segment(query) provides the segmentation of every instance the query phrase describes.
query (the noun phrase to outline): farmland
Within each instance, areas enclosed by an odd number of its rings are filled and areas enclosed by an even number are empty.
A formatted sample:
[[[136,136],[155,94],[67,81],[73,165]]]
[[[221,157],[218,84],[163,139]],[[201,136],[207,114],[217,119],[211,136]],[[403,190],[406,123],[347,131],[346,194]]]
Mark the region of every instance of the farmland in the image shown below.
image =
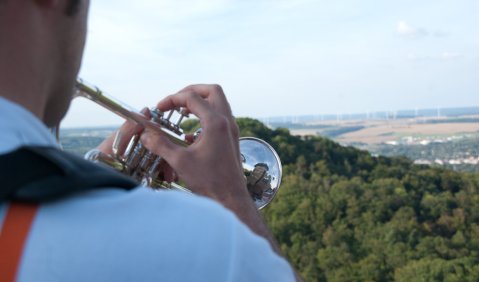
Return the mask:
[[[356,120],[311,122],[302,126],[296,124],[289,129],[293,135],[319,135],[328,137],[346,146],[353,146],[365,150],[377,155],[393,156],[402,155],[407,157],[419,164],[426,164],[436,166],[442,166],[457,170],[479,172],[479,116],[463,116],[459,117],[421,118],[386,119],[380,120]]]

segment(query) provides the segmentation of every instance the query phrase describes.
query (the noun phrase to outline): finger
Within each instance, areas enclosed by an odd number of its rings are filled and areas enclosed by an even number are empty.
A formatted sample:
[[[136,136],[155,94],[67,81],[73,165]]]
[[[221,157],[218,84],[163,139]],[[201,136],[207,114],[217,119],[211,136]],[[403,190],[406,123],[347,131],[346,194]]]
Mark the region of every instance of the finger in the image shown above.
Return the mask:
[[[166,111],[180,107],[185,107],[188,111],[192,113],[201,119],[206,117],[208,114],[213,112],[213,110],[209,104],[202,97],[196,93],[191,91],[184,91],[176,94],[170,95],[158,103],[157,108],[162,111]]]
[[[207,100],[211,107],[215,109],[219,113],[227,117],[230,122],[236,124],[236,121],[232,113],[231,107],[227,100],[223,90],[221,86],[216,84],[198,84],[192,85],[186,87],[181,91],[192,91],[196,93]],[[234,136],[239,136],[239,131],[235,129],[233,125],[232,130]]]
[[[191,144],[197,139],[195,138],[199,138],[199,134],[198,137],[194,137],[196,136],[193,134],[186,134],[185,136],[185,140],[190,144]]]
[[[185,87],[182,91],[192,91],[196,93],[207,100],[211,107],[221,114],[228,118],[231,124],[230,128],[232,133],[235,138],[239,138],[239,129],[237,125],[234,117],[232,114],[231,108],[228,102],[221,86],[214,84],[197,84]]]
[[[191,85],[186,87],[179,92],[187,91],[191,91],[196,93],[207,100],[218,110],[223,110],[222,113],[226,115],[231,115],[231,109],[223,90],[221,86],[216,84],[197,84]]]
[[[165,181],[170,183],[173,182],[178,181],[178,178],[176,173],[167,162],[163,162],[160,168],[162,176],[162,177]]]
[[[123,153],[125,150],[130,140],[133,135],[140,131],[141,128],[135,128],[135,123],[130,121],[126,121],[123,125],[104,140],[101,144],[97,146],[97,149],[108,155]],[[144,108],[141,112],[145,115],[149,114],[148,108]],[[122,136],[129,136],[129,138],[122,138]]]
[[[104,153],[108,155],[112,155],[112,147],[113,141],[115,138],[116,132],[114,132],[109,136],[97,146],[97,149]]]
[[[225,102],[227,101],[223,90],[221,86],[217,84],[194,84],[186,87],[179,92],[188,91],[192,91],[197,93],[204,98],[212,98],[224,100]]]
[[[141,136],[141,141],[144,146],[153,153],[160,156],[164,159],[174,168],[180,167],[182,161],[183,161],[186,149],[173,143],[164,133],[146,129]]]
[[[127,121],[122,125],[116,133],[115,138],[112,144],[112,150],[115,155],[123,155],[125,151],[133,136],[141,133],[144,128],[140,125],[132,121]],[[151,114],[148,108],[144,107],[141,112],[146,118],[150,118]]]

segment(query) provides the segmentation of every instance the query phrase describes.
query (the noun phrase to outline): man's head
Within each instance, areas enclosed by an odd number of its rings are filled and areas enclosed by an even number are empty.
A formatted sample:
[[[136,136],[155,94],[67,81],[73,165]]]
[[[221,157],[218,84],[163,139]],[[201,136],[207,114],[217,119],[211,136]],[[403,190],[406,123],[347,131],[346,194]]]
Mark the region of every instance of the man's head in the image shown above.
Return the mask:
[[[51,90],[49,103],[47,105],[48,112],[44,114],[44,122],[50,126],[58,124],[65,114],[70,104],[72,91],[78,74],[81,63],[85,41],[86,33],[87,13],[89,4],[89,0],[65,0],[67,3],[62,8],[64,12],[64,16],[61,20],[66,28],[61,28],[57,38],[58,42],[59,52],[58,70],[55,82]]]
[[[0,0],[0,62],[0,95],[22,105],[40,118],[49,126],[57,125],[66,112],[71,99],[71,95],[81,62],[86,33],[86,25],[89,0],[30,0],[26,1],[8,0]]]
[[[67,5],[67,9],[66,7],[65,13],[69,16],[74,16],[79,10],[81,1],[79,0],[69,0],[68,4]]]

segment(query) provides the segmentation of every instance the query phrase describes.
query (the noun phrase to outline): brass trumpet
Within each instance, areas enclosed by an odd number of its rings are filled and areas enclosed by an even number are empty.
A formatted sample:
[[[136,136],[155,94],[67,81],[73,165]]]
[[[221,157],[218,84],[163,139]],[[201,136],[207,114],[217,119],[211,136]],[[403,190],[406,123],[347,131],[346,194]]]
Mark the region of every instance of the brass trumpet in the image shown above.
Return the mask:
[[[106,164],[121,172],[134,178],[143,185],[156,189],[174,189],[192,193],[188,189],[174,182],[168,182],[164,179],[161,167],[166,164],[162,157],[154,154],[146,149],[141,142],[139,134],[132,136],[126,150],[122,153],[118,148],[122,137],[118,132],[112,146],[112,155],[106,154],[96,149],[86,152],[85,159]],[[257,208],[261,209],[270,203],[276,194],[280,186],[282,174],[281,162],[275,150],[263,140],[252,137],[244,137],[239,140],[243,168],[248,190]],[[181,108],[164,113],[155,108],[150,109],[151,115],[150,119],[104,93],[99,88],[87,84],[78,78],[73,97],[84,97],[96,103],[110,111],[145,128],[162,132],[178,145],[185,146],[189,145],[185,135],[180,127],[181,122],[189,115]],[[178,116],[173,120],[174,115]]]

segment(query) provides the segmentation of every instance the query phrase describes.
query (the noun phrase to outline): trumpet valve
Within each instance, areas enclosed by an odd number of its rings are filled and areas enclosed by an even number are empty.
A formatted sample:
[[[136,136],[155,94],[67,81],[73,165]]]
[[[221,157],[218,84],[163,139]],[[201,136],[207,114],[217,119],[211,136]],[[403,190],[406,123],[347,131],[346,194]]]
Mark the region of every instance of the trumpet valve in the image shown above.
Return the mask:
[[[158,123],[158,124],[162,124],[162,122],[164,119],[164,112],[161,111],[157,108],[152,108],[150,109],[151,119],[152,121]]]
[[[182,131],[180,127],[182,121],[183,121],[185,117],[187,118],[189,117],[189,113],[185,108],[181,108],[176,110],[179,114],[179,116],[174,125],[174,130],[176,133],[181,135],[182,133]]]
[[[168,112],[168,117],[167,115],[166,121],[170,121],[171,118],[174,112],[174,110],[172,110]]]
[[[165,113],[156,108],[154,108],[150,110],[151,114],[151,121],[152,121],[173,132],[178,135],[182,135],[183,132],[179,126],[184,117],[185,117],[189,116],[187,114],[183,114],[179,109],[172,110],[167,113],[166,117],[165,118]],[[180,113],[180,117],[174,122],[171,121],[172,117],[175,112],[176,112]]]

